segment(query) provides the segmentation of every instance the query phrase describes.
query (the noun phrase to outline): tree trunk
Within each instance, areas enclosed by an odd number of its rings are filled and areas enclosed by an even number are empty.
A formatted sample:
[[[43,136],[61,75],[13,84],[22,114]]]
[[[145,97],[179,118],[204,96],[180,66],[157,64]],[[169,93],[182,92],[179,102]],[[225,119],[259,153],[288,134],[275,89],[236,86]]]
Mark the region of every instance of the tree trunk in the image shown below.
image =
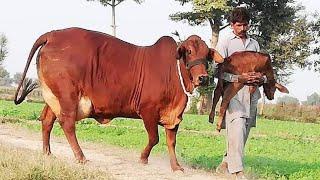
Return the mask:
[[[215,24],[211,25],[212,32],[211,43],[211,47],[214,48],[216,47],[218,40],[220,29],[219,25],[217,24],[219,23],[213,23]]]
[[[112,0],[112,25],[111,26],[113,30],[113,36],[116,37],[116,31],[115,16],[115,11],[116,5],[115,4],[115,0]]]

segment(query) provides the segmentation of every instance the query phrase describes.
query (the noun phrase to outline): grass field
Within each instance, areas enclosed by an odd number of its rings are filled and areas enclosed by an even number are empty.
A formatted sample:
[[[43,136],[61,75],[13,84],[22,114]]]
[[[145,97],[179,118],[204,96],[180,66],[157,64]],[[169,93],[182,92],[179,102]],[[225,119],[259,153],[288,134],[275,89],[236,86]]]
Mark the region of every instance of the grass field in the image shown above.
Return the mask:
[[[111,179],[111,176],[103,172],[96,170],[90,169],[86,167],[79,164],[63,162],[63,161],[56,159],[52,156],[44,156],[40,153],[36,153],[26,149],[17,149],[10,147],[4,146],[0,144],[0,179],[3,180],[33,180],[56,179],[66,179],[70,180],[89,179]]]
[[[304,123],[258,119],[257,128],[253,128],[246,149],[245,163],[246,165],[246,171],[256,178],[267,179],[318,179],[320,175],[320,124]],[[186,114],[181,124],[177,138],[177,152],[179,159],[194,167],[205,169],[209,171],[213,171],[222,159],[226,143],[223,136],[214,134],[214,127],[207,122],[207,116],[192,115]],[[147,142],[147,136],[141,120],[121,119],[114,119],[109,125],[99,125],[93,119],[88,119],[77,124],[77,137],[83,141],[90,141],[105,144],[110,144],[133,149],[142,150]],[[9,121],[39,132],[42,125],[35,119],[39,116],[41,109],[44,105],[39,103],[24,103],[18,106],[9,101],[0,101],[0,117],[5,117],[3,121]],[[160,134],[160,143],[153,149],[153,154],[159,153],[163,153],[167,154],[167,149],[165,141],[163,128],[159,126]],[[54,135],[64,136],[59,126],[56,124],[53,131]]]

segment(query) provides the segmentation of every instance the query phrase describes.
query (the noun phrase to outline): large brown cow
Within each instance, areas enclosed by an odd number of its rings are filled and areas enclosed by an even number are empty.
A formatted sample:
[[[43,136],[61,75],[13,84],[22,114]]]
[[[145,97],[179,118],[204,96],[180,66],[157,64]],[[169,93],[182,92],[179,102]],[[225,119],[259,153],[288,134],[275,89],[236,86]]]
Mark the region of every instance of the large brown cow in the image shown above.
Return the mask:
[[[43,145],[44,152],[50,154],[50,147],[49,142],[51,129],[57,117],[77,160],[84,163],[86,159],[77,141],[75,130],[75,122],[84,118],[89,117],[96,119],[99,123],[106,123],[117,117],[142,118],[148,134],[149,142],[141,154],[140,161],[147,164],[151,149],[158,143],[159,139],[157,125],[165,126],[166,137],[172,170],[183,170],[177,161],[175,151],[176,135],[188,97],[184,92],[182,85],[189,92],[199,85],[206,84],[208,77],[205,64],[208,57],[216,56],[221,59],[218,54],[208,48],[204,41],[197,36],[191,36],[178,47],[176,42],[170,37],[162,37],[152,46],[143,47],[134,45],[103,33],[76,28],[71,28],[62,30],[52,31],[40,36],[33,46],[24,71],[22,82],[35,52],[40,47],[37,60],[37,69],[44,99],[46,104],[40,117],[42,121]],[[22,102],[26,92],[17,100],[18,92],[22,86],[20,82],[15,99],[16,104]],[[181,70],[182,84],[179,79],[178,66]]]
[[[225,72],[237,75],[240,75],[244,73],[257,72],[264,74],[267,78],[267,82],[263,84],[263,88],[265,94],[269,100],[273,100],[276,89],[283,93],[289,93],[288,89],[282,85],[276,82],[273,71],[271,59],[269,55],[264,53],[257,52],[251,51],[245,51],[241,52],[237,52],[226,58],[224,62],[218,65],[218,81],[217,86],[214,92],[212,107],[209,117],[209,122],[213,123],[215,114],[215,109],[220,97],[222,96],[222,100],[220,108],[219,117],[216,130],[220,131],[222,127],[222,122],[223,120],[230,101],[245,84],[238,82],[229,83],[223,81],[223,73]],[[253,93],[256,89],[256,85],[254,86],[250,86],[250,93]]]

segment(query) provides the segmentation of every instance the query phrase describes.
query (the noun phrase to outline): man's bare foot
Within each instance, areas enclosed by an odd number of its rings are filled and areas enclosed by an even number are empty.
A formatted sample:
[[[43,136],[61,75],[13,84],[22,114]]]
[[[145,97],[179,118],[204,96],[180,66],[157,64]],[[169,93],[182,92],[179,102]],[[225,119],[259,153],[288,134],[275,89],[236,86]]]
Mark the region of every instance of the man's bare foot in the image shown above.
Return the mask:
[[[224,175],[229,174],[228,167],[228,166],[227,162],[221,162],[217,168],[216,167],[216,172],[220,174],[226,174]]]
[[[248,180],[244,174],[244,172],[242,171],[237,172],[232,174],[234,175],[236,180]]]

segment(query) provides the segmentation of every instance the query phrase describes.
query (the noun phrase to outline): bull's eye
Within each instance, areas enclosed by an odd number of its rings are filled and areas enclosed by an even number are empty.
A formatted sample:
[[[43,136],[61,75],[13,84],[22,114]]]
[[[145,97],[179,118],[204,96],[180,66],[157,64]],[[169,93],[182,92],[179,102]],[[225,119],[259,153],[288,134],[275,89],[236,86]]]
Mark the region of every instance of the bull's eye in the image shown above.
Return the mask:
[[[190,50],[191,49],[187,50],[187,54],[189,55],[193,52]]]

